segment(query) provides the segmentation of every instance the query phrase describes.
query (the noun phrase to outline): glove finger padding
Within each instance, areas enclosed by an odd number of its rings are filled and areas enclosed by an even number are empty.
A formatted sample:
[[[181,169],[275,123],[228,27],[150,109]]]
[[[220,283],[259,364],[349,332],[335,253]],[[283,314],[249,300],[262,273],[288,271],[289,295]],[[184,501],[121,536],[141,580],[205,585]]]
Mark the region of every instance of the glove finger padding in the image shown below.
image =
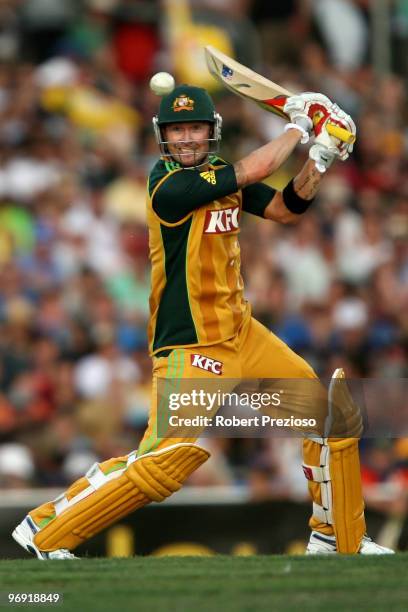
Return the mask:
[[[310,117],[312,118],[308,111],[311,107],[317,105],[327,110],[331,108],[333,104],[328,97],[319,93],[309,92],[305,92],[300,94],[294,95],[287,99],[284,108],[284,112],[290,115],[293,112],[297,112],[302,111]]]
[[[300,125],[309,132],[314,131],[315,135],[319,134],[322,128],[321,127],[329,117],[332,103],[328,97],[322,94],[311,92],[306,92],[292,96],[287,99],[283,110],[289,116],[292,123]]]
[[[309,151],[309,158],[315,162],[316,168],[320,173],[324,173],[332,164],[335,159],[341,155],[335,142],[339,140],[332,137],[324,130],[315,140],[315,142]]]
[[[356,132],[356,126],[352,118],[335,104],[333,104],[329,117],[326,121],[324,127],[327,128],[327,124],[331,124],[336,125],[346,130],[355,136]],[[345,161],[353,150],[353,144],[344,142],[331,136],[332,143],[337,147],[338,152],[338,156],[341,161]]]
[[[305,92],[298,95],[292,96],[287,100],[284,109],[294,123],[300,115],[308,117],[311,122],[311,127],[316,137],[320,134],[330,117],[331,111],[333,104],[329,98],[323,94],[311,92]]]

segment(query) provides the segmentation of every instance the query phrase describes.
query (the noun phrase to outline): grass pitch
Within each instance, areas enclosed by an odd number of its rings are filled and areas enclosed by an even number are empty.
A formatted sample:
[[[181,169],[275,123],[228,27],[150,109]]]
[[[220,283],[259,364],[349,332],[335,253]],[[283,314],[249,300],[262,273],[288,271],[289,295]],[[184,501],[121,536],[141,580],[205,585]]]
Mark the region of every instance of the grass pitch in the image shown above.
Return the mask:
[[[0,562],[0,589],[3,604],[7,592],[63,592],[64,602],[58,606],[48,605],[46,609],[77,612],[99,611],[108,612],[205,612],[320,611],[408,611],[408,555],[400,554],[393,556],[340,557],[317,558],[300,556],[200,557],[137,557],[130,559],[84,559],[77,561],[4,560]],[[32,604],[28,606],[19,605],[12,608],[22,610],[34,610]],[[38,605],[34,609],[44,608]]]

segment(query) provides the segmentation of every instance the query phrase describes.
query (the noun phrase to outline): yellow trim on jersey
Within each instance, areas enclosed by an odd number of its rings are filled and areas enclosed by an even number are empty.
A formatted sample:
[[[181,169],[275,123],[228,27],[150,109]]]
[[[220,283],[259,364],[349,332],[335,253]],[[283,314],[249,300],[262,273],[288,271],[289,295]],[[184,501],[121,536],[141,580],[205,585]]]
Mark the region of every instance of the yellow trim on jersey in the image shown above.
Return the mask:
[[[204,324],[202,308],[203,304],[195,299],[191,300],[191,295],[202,295],[201,277],[202,263],[202,256],[200,249],[202,243],[203,221],[203,212],[198,209],[195,212],[196,214],[190,229],[187,247],[186,269],[187,275],[187,287],[190,306],[195,326],[196,332],[200,330],[203,333],[197,333],[197,337],[202,339],[204,343],[207,339]]]
[[[191,254],[190,247],[191,249],[191,244],[195,245],[197,241],[192,238],[194,232],[190,228],[187,243],[185,269],[187,282],[186,283],[188,301],[191,313],[192,313],[193,323],[197,339],[200,337],[199,330],[200,329],[197,325],[196,313],[197,309],[192,306],[194,306],[194,302],[191,298],[190,280],[192,276],[189,270],[189,266],[190,262],[195,261],[191,258]],[[194,225],[192,222],[192,228]],[[196,266],[197,268],[200,266]]]
[[[151,243],[157,244],[157,249],[159,252],[159,261],[155,260],[155,264],[152,268],[151,275],[151,287],[156,289],[154,291],[151,289],[149,301],[150,316],[148,326],[148,334],[153,336],[154,332],[156,328],[157,318],[159,310],[160,298],[165,287],[167,280],[165,262],[165,253],[164,246],[160,229],[160,226],[153,226],[149,223],[149,248],[151,261],[152,259],[154,248]],[[148,212],[153,212],[153,208],[149,197],[150,206]],[[147,221],[150,222],[148,217]]]

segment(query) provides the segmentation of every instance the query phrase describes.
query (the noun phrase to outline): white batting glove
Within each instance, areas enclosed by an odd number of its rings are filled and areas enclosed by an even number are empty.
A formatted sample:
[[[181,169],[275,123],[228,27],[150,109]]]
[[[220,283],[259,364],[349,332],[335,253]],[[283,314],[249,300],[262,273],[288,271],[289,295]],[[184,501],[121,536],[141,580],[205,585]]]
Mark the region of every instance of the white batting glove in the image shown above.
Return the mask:
[[[325,123],[325,128],[327,127],[327,123],[337,125],[349,131],[355,136],[356,134],[356,126],[352,118],[335,104],[333,104],[331,109],[330,116]],[[353,150],[353,144],[346,143],[336,138],[331,137],[333,143],[337,148],[338,152],[338,156],[341,161],[345,161]]]
[[[344,142],[339,139],[328,134],[327,129],[327,124],[330,123],[341,127],[349,131],[355,136],[356,132],[356,127],[354,122],[351,117],[337,106],[337,104],[333,104],[329,118],[325,122],[322,130],[315,140],[315,141],[309,152],[309,157],[315,161],[316,167],[320,172],[325,172],[337,157],[344,162],[353,150],[353,144]]]
[[[310,135],[313,130],[316,137],[320,133],[324,124],[330,115],[330,110],[333,104],[325,95],[319,93],[309,92],[305,92],[300,94],[291,96],[287,99],[283,110],[290,118],[291,124],[286,125],[285,130],[296,127],[305,134],[300,142],[307,143],[309,139],[306,135]],[[314,126],[314,121],[318,116],[318,121]]]
[[[316,169],[321,173],[324,173],[332,164],[336,158],[340,157],[340,153],[337,146],[334,141],[339,141],[329,135],[326,130],[323,130],[316,139],[309,151],[309,158],[315,162]]]

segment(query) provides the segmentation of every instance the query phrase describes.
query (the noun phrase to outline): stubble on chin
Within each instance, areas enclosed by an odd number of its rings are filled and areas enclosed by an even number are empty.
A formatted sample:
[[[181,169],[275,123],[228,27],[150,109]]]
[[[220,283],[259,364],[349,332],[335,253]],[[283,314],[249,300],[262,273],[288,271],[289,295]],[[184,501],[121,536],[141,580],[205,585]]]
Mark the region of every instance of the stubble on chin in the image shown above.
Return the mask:
[[[172,158],[183,166],[189,167],[198,165],[203,164],[207,156],[207,152],[201,152],[195,155],[191,154],[192,155],[181,155],[177,152],[171,153]]]

